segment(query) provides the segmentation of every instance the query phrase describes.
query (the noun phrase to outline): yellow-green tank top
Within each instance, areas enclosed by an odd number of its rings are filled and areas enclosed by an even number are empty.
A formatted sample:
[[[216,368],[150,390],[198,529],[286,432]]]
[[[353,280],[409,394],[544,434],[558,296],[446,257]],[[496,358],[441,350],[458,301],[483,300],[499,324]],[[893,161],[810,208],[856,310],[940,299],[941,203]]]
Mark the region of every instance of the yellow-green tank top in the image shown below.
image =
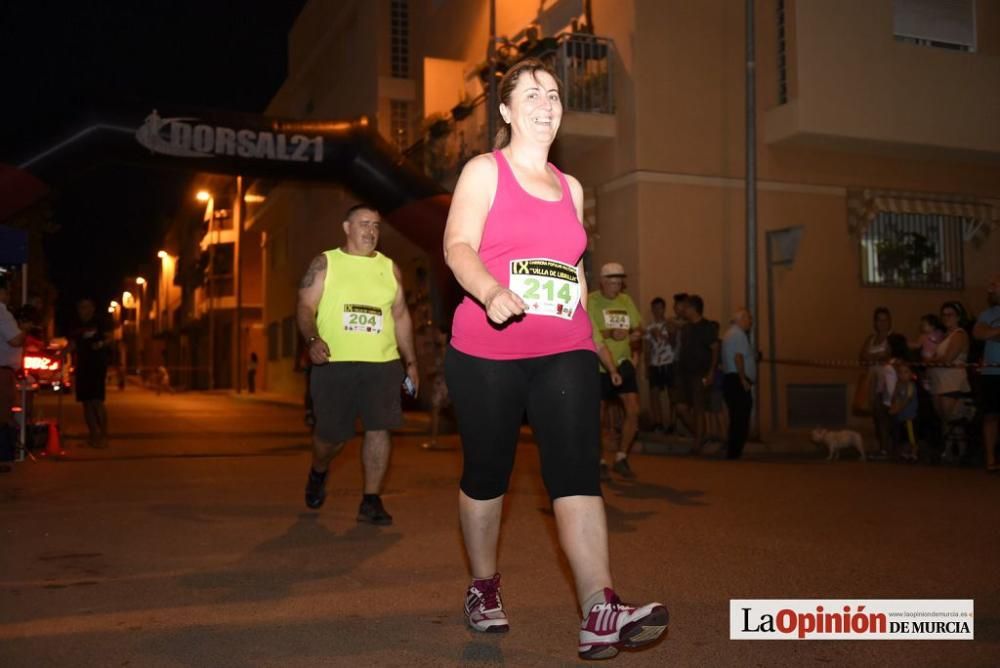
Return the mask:
[[[319,335],[328,345],[331,352],[330,361],[386,362],[399,359],[395,334],[395,326],[391,311],[398,287],[391,260],[377,251],[374,256],[359,256],[346,253],[339,249],[324,252],[327,264],[323,294],[317,310],[317,327]]]

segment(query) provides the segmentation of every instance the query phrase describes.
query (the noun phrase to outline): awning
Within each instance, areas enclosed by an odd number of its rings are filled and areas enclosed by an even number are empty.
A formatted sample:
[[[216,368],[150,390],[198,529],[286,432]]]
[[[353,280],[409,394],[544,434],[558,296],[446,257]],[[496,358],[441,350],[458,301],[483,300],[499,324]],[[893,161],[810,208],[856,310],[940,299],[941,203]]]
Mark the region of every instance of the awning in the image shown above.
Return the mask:
[[[942,215],[964,218],[963,235],[966,242],[971,242],[978,247],[1000,223],[1000,202],[965,196],[910,192],[875,190],[849,190],[847,199],[849,232],[860,236],[880,212]]]

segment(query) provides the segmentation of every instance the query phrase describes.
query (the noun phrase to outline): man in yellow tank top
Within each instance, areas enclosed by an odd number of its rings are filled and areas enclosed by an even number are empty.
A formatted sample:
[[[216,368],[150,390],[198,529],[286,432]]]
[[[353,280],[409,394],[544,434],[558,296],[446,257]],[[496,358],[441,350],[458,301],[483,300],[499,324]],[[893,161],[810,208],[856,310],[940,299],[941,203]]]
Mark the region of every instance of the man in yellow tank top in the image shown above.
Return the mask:
[[[325,484],[329,464],[355,432],[355,419],[360,415],[365,431],[362,452],[364,472],[364,492],[357,520],[382,525],[392,524],[392,517],[386,512],[379,495],[390,457],[390,430],[402,425],[400,384],[408,379],[408,391],[415,397],[419,384],[411,320],[402,289],[401,273],[394,262],[376,250],[381,219],[376,209],[362,204],[349,208],[343,226],[347,240],[343,247],[322,253],[313,260],[301,282],[298,297],[297,320],[313,366],[309,380],[315,415],[312,465],[306,486],[306,505],[318,509],[326,499]]]

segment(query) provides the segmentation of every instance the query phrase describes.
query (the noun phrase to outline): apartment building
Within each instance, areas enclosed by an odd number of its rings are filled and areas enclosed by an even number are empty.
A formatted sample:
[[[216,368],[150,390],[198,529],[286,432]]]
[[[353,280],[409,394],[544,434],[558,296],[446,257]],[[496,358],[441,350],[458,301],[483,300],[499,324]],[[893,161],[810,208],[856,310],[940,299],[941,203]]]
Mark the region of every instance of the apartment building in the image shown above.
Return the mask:
[[[587,267],[615,259],[628,267],[628,291],[645,312],[651,298],[686,291],[704,296],[707,316],[725,323],[734,309],[747,303],[745,47],[745,4],[728,0],[496,0],[493,18],[488,0],[393,0],[308,3],[290,33],[289,76],[267,110],[271,115],[323,119],[369,118],[383,137],[448,189],[465,160],[490,147],[485,101],[491,17],[496,24],[498,68],[528,53],[548,58],[563,79],[565,116],[552,160],[586,186],[585,223],[591,240]],[[891,307],[898,331],[915,332],[919,316],[954,298],[979,310],[987,277],[1000,266],[1000,123],[1000,4],[983,0],[757,0],[754,6],[758,346],[784,360],[848,363],[855,359],[875,305]],[[339,243],[341,214],[355,199],[340,187],[284,183],[268,193],[267,207],[253,220],[263,239],[263,320],[268,331],[268,383],[275,390],[295,394],[303,388],[295,359],[294,288],[312,255]],[[764,364],[758,398],[764,430],[845,421],[855,371],[832,364],[821,367]],[[430,258],[396,229],[384,231],[383,250],[402,265],[409,283]],[[775,389],[777,424],[772,419],[772,385]]]

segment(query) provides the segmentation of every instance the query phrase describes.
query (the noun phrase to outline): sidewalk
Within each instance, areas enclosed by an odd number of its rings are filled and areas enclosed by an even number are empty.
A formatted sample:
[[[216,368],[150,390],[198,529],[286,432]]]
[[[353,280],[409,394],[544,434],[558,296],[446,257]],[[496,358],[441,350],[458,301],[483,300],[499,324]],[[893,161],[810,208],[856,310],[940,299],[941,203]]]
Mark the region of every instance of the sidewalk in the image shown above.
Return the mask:
[[[748,441],[744,449],[744,454],[752,456],[759,455],[826,456],[827,452],[825,447],[812,443],[809,429],[796,429],[767,434],[763,439]],[[693,452],[694,438],[650,432],[639,432],[633,451],[646,454],[663,455],[688,455]],[[861,425],[849,425],[846,429],[857,431],[861,434],[867,446],[872,446],[875,437],[868,423]],[[720,454],[725,447],[724,443],[711,443],[706,445],[703,451],[706,455]]]

